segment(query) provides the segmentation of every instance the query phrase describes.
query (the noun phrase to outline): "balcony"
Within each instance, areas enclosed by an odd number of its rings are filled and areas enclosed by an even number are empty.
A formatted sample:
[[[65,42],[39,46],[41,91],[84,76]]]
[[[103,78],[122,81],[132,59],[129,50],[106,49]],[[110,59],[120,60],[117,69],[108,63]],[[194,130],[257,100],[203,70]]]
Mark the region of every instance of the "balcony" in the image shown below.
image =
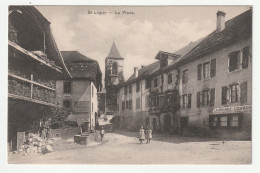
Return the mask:
[[[36,103],[56,107],[58,103],[58,101],[55,95],[55,84],[54,82],[37,79],[38,82],[34,81],[33,79],[33,75],[31,75],[29,80],[29,76],[23,75],[19,72],[9,70],[8,75],[8,97],[14,99],[18,99],[22,100]],[[17,75],[20,74],[19,76]]]

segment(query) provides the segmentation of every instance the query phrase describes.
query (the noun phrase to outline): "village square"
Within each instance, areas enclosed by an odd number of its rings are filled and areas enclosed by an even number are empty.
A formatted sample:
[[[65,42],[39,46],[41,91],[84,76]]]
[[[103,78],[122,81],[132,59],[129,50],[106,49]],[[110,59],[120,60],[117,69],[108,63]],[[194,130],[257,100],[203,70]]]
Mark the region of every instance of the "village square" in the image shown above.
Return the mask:
[[[173,21],[176,16],[168,14],[170,7],[143,7],[142,14],[146,10],[146,18],[134,19],[142,11],[136,7],[120,9],[107,7],[103,10],[98,7],[91,9],[80,7],[59,7],[9,6],[8,23],[8,163],[13,164],[252,164],[252,19],[252,8],[248,6],[242,7],[228,7],[226,13],[221,7],[209,8],[209,13],[214,20],[196,25],[197,29],[210,28],[198,38],[194,37],[195,33],[177,38],[183,32],[189,33],[190,28],[188,24],[190,20],[184,18],[184,28],[179,29]],[[56,21],[51,8],[62,8],[56,12],[59,13],[71,11],[71,15],[77,15],[74,22],[59,16]],[[166,36],[154,31],[157,27],[176,36]],[[156,17],[149,20],[153,13],[165,15],[167,19]],[[147,56],[135,55],[133,51],[148,52]],[[67,29],[61,30],[61,23],[70,23]],[[195,9],[186,16],[197,18]],[[108,36],[109,30],[113,30],[115,35]],[[237,11],[227,18],[229,11]],[[136,44],[127,44],[136,39]],[[85,25],[77,20],[87,21]],[[159,39],[167,39],[167,44]],[[214,24],[211,29],[207,23]],[[161,20],[170,22],[161,24]],[[78,13],[81,9],[85,15]],[[86,52],[81,49],[86,46]],[[101,32],[107,36],[103,38]],[[142,40],[147,40],[145,45]]]

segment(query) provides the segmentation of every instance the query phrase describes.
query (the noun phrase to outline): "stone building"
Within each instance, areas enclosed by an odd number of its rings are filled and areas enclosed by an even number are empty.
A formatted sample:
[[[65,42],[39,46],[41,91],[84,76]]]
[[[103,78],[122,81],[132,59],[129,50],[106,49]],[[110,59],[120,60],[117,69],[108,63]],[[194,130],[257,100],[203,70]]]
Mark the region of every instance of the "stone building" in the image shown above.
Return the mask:
[[[51,110],[58,107],[58,99],[55,94],[56,80],[62,76],[71,77],[63,61],[50,29],[50,23],[34,6],[9,6],[8,41],[8,142],[10,151],[15,150],[21,145],[22,145],[25,139],[25,133],[34,132],[38,132],[40,119],[46,116],[47,109],[50,111],[47,116],[53,116],[53,114],[50,115]]]
[[[215,30],[207,36],[173,53],[165,52],[161,51],[156,55],[156,59],[159,59],[160,68],[143,79],[150,79],[151,83],[150,94],[150,111],[149,115],[152,119],[156,117],[159,121],[160,130],[165,131],[189,133],[195,133],[206,129],[212,133],[233,132],[243,132],[239,134],[247,134],[250,138],[251,130],[251,115],[252,93],[252,9],[245,12],[225,22],[225,13],[220,11],[217,14],[216,30]],[[121,87],[118,98],[122,97],[122,93],[123,87]],[[150,125],[153,126],[153,120],[150,120]],[[124,116],[119,110],[120,114]]]
[[[114,41],[108,55],[106,58],[105,63],[105,79],[106,99],[106,112],[112,114],[116,112],[116,102],[117,104],[116,97],[116,87],[120,84],[124,82],[123,69],[124,63],[124,59],[120,54]]]
[[[60,78],[56,83],[56,91],[57,95],[62,99],[62,105],[70,109],[71,113],[68,117],[67,122],[76,122],[78,126],[82,127],[83,132],[94,130],[97,122],[98,104],[97,92],[100,92],[102,88],[102,74],[99,65],[97,61],[83,55],[76,51],[61,51],[65,64],[73,78]]]

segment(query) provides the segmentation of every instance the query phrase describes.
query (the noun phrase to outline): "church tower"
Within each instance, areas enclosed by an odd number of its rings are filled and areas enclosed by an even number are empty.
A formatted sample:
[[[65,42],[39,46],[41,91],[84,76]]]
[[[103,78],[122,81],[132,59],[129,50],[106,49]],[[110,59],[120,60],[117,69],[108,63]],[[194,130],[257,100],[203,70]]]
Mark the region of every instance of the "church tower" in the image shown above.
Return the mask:
[[[114,41],[108,55],[105,60],[105,79],[106,97],[106,101],[107,111],[116,112],[117,106],[116,97],[117,99],[116,92],[116,86],[124,81],[123,71],[124,59],[120,54]]]

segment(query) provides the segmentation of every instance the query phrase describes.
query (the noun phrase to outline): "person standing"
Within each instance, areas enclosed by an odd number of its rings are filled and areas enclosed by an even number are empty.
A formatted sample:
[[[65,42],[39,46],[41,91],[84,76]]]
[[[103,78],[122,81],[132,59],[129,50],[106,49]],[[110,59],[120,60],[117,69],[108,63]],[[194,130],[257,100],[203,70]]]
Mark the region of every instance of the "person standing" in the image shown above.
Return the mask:
[[[152,130],[151,129],[147,129],[147,143],[150,143],[150,141],[152,138]]]
[[[143,142],[145,139],[145,132],[143,128],[143,126],[141,126],[141,129],[139,131],[140,139],[139,137],[140,144],[143,144]]]
[[[105,132],[103,128],[103,126],[102,126],[100,132],[101,140],[102,142]]]

